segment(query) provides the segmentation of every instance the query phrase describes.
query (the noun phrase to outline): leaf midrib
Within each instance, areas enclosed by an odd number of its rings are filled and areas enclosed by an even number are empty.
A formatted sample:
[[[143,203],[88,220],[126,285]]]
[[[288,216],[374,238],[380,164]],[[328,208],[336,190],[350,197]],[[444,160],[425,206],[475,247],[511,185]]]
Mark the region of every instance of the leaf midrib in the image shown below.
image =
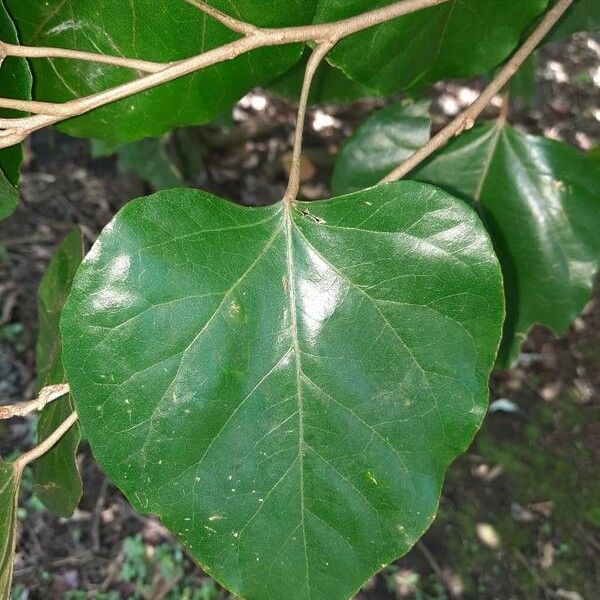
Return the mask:
[[[298,417],[298,434],[299,440],[298,449],[300,480],[300,511],[305,563],[305,578],[307,590],[307,596],[310,597],[310,585],[305,520],[304,481],[304,454],[305,450],[304,431],[303,401],[301,380],[302,374],[301,356],[298,337],[297,306],[295,288],[293,243],[292,234],[292,207],[286,203],[283,214],[286,250],[287,284],[289,310],[291,325],[291,331],[295,361],[296,394]]]

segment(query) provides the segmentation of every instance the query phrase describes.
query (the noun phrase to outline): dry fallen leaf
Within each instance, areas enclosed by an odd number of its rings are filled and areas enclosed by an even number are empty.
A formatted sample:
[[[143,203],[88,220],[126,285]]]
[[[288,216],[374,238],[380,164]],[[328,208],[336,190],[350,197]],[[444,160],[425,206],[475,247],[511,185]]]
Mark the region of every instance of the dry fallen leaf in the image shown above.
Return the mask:
[[[518,503],[514,501],[511,505],[511,515],[515,521],[519,522],[526,523],[534,521],[535,517],[533,513],[529,510]]]
[[[397,598],[410,598],[414,597],[415,590],[419,580],[419,576],[416,572],[406,569],[402,569],[394,574],[395,588]]]
[[[496,530],[491,524],[487,523],[478,523],[476,526],[476,532],[478,537],[482,543],[493,550],[497,550],[501,544],[501,540],[500,536]]]
[[[495,465],[492,467],[484,463],[482,463],[473,468],[472,473],[474,476],[490,484],[493,481],[503,473],[503,469],[502,465]]]
[[[541,550],[540,565],[542,569],[546,570],[552,567],[554,562],[555,552],[555,547],[550,543],[548,542],[543,545]]]
[[[554,594],[556,598],[563,600],[584,600],[582,596],[578,593],[574,591],[570,591],[559,589]]]
[[[552,515],[554,504],[552,501],[545,501],[529,504],[527,508],[533,512],[537,514],[546,518],[550,518]]]
[[[304,182],[313,178],[316,174],[317,170],[314,164],[309,157],[302,153],[300,161],[300,182]],[[292,163],[292,153],[290,152],[284,154],[281,159],[282,165],[287,175],[289,176]]]

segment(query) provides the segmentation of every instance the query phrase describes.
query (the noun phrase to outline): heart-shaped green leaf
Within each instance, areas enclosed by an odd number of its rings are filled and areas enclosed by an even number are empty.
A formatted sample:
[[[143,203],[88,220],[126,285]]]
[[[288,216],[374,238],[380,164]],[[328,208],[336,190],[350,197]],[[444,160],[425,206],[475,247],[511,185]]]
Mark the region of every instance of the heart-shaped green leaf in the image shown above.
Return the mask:
[[[487,378],[494,361],[504,314],[500,267],[480,220],[466,204],[427,184],[403,182],[327,201],[246,209],[200,191],[176,190],[129,202],[107,226],[78,271],[62,316],[63,360],[85,433],[101,466],[140,511],[157,513],[209,573],[238,595],[250,599],[340,600],[349,598],[371,574],[409,549],[434,519],[446,467],[469,444],[487,409]]]
[[[62,47],[161,62],[183,59],[223,45],[239,37],[183,0],[160,2],[153,0],[107,0],[87,2],[41,2],[37,0],[6,0],[18,26],[24,43],[29,45]],[[90,114],[66,122],[59,127],[71,135],[125,142],[163,134],[174,127],[208,122],[254,86],[267,81],[290,67],[300,58],[302,46],[295,46],[261,49],[99,109]],[[128,69],[70,60],[35,60],[36,98],[58,102],[96,93],[140,76]],[[223,0],[210,0],[210,4],[251,23],[262,26],[303,25],[311,22],[316,0],[289,3],[281,0],[238,0],[233,11],[231,3]]]
[[[16,188],[18,184],[20,167],[22,159],[22,151],[21,144],[0,150],[0,221],[12,213],[18,204],[19,196]],[[32,78],[26,59],[18,59],[11,57],[3,59],[0,56],[0,89],[3,96],[25,99],[31,99]],[[11,43],[18,43],[17,32],[13,22],[2,0],[0,0],[0,41]],[[14,116],[16,112],[5,109],[0,109],[0,117],[7,117]]]
[[[561,335],[581,310],[590,296],[595,275],[600,265],[600,169],[591,156],[586,156],[565,144],[522,134],[501,122],[478,127],[462,135],[437,153],[427,164],[411,174],[412,178],[437,185],[477,207],[481,212],[502,264],[505,285],[507,312],[503,341],[498,360],[500,366],[509,367],[517,357],[520,345],[533,324],[544,324]],[[354,184],[364,188],[374,185],[398,164],[396,153],[405,153],[406,141],[398,133],[406,129],[402,115],[388,119],[381,110],[363,124],[342,150],[334,171],[333,189],[348,189]]]
[[[505,281],[507,308],[504,338],[498,364],[507,367],[516,359],[521,342],[533,324],[543,324],[562,335],[590,298],[595,275],[600,265],[600,168],[588,157],[564,143],[523,134],[499,122],[484,125],[464,134],[445,148],[426,166],[413,174],[415,178],[437,184],[479,206],[501,262]]]
[[[452,0],[447,3],[411,14],[353,35],[337,44],[328,57],[330,62],[354,79],[383,94],[422,85],[441,79],[479,74],[495,66],[508,56],[518,43],[524,28],[548,5],[546,0]],[[317,7],[316,22],[326,22],[356,15],[368,10],[391,4],[395,0],[347,0],[343,2],[320,0]]]
[[[81,230],[77,227],[63,241],[54,255],[40,283],[38,291],[38,317],[39,325],[36,350],[36,362],[38,370],[37,388],[66,382],[61,359],[61,341],[59,329],[59,322],[62,309],[71,287],[74,275],[83,257],[83,242]],[[60,516],[71,517],[82,495],[82,484],[76,459],[76,455],[81,436],[79,424],[75,424],[51,449],[37,460],[35,465],[36,495],[48,509]],[[69,395],[52,402],[42,410],[37,427],[38,443],[47,438],[73,412],[73,401]]]

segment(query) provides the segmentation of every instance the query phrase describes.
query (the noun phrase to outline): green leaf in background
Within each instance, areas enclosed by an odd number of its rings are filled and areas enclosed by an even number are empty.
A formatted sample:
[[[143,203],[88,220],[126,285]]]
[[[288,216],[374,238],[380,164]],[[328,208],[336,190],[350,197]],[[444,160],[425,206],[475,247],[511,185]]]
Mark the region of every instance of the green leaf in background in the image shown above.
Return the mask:
[[[123,145],[106,144],[98,140],[93,140],[92,147],[92,153],[94,157],[106,156],[117,154],[117,166],[121,173],[133,172],[144,181],[148,183],[157,191],[181,186],[183,182],[183,176],[167,151],[165,138],[147,138],[142,140]]]
[[[581,311],[591,295],[594,278],[600,264],[600,167],[583,154],[563,143],[523,134],[499,122],[478,127],[454,140],[423,168],[413,174],[415,178],[436,184],[478,206],[502,264],[507,300],[507,315],[504,338],[498,364],[507,368],[517,357],[520,344],[533,324],[542,324],[561,335]]]
[[[19,179],[19,172],[22,159],[22,147],[20,144],[0,150],[0,221],[12,214],[18,203],[19,197],[17,190]],[[22,99],[31,99],[32,76],[26,60],[9,57],[0,61],[0,89],[4,97],[10,97]],[[3,1],[0,0],[0,40],[10,43],[18,43],[17,32]],[[5,109],[0,109],[0,117],[9,117],[14,116],[16,112]]]
[[[379,26],[357,33],[338,43],[328,56],[328,60],[353,79],[385,95],[395,91],[404,90],[442,79],[469,76],[482,73],[498,64],[509,55],[518,43],[525,27],[546,8],[547,0],[453,0],[439,6],[408,15]],[[368,10],[391,4],[393,0],[349,0],[342,2],[319,0],[315,21],[326,22],[352,16]]]
[[[90,139],[90,156],[94,159],[110,157],[114,156],[124,144],[117,142],[113,142],[100,139]]]
[[[525,107],[531,108],[535,102],[536,88],[536,71],[539,59],[537,52],[533,52],[525,61],[510,81],[508,88],[510,95],[510,100],[519,99]]]
[[[572,6],[546,38],[545,42],[561,41],[566,39],[579,32],[594,32],[600,30],[600,2],[597,0],[576,0]]]
[[[314,76],[309,95],[309,105],[333,102],[349,102],[364,98],[372,97],[376,95],[365,87],[347,77],[338,69],[324,61],[319,67]],[[300,96],[304,75],[310,53],[305,52],[303,59],[286,72],[271,82],[266,86],[269,90],[288,99],[297,100]]]
[[[339,195],[371,187],[428,141],[430,136],[431,122],[429,115],[429,100],[423,100],[407,106],[395,104],[378,111],[366,120],[344,145],[339,155],[333,172],[332,189],[334,195]]]
[[[61,243],[51,261],[40,283],[38,291],[38,313],[39,327],[36,350],[36,359],[38,371],[37,388],[65,382],[65,377],[61,359],[62,347],[59,328],[60,315],[65,301],[70,290],[74,275],[83,257],[83,243],[81,229],[75,228]],[[35,493],[48,509],[59,516],[68,517],[72,515],[82,495],[82,484],[76,459],[76,455],[81,436],[79,424],[75,424],[54,447],[36,461],[35,468],[36,488]],[[38,423],[38,442],[46,439],[69,415],[73,409],[73,401],[69,395],[49,403],[42,411]]]
[[[19,196],[17,189],[7,180],[2,171],[1,162],[1,157],[0,159],[0,221],[12,214],[18,204]]]
[[[56,46],[157,61],[171,61],[186,58],[222,45],[240,37],[183,0],[163,3],[152,0],[104,0],[100,2],[40,2],[36,0],[7,0],[25,44],[43,46]],[[265,82],[288,69],[300,58],[302,46],[297,45],[261,49],[104,107],[60,125],[60,129],[72,135],[126,142],[160,135],[177,126],[205,123],[221,112],[224,105],[232,104],[254,86]],[[58,102],[94,93],[128,81],[140,75],[129,70],[100,64],[57,59],[35,60],[36,98]],[[308,24],[312,18],[316,0],[291,3],[280,0],[241,0],[235,3],[235,16],[261,26],[275,26]],[[211,0],[211,5],[231,13],[231,4],[224,0]]]
[[[240,207],[199,190],[174,190],[128,203],[105,229],[79,269],[63,313],[64,364],[84,430],[100,465],[139,511],[159,514],[208,573],[239,595],[250,599],[347,600],[372,574],[408,550],[432,522],[437,509],[443,477],[450,462],[469,445],[487,410],[487,381],[501,333],[503,302],[500,267],[479,218],[466,204],[427,184],[403,182],[327,201],[252,209]]]
[[[9,600],[12,577],[17,531],[17,509],[20,483],[21,479],[21,469],[10,463],[3,461],[0,457],[0,600]]]

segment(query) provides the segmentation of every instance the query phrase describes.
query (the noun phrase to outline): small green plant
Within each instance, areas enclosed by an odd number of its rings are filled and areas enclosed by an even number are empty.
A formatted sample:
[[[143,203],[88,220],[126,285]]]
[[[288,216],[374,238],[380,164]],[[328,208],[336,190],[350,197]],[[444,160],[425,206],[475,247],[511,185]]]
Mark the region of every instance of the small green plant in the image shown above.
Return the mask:
[[[594,160],[561,143],[522,134],[509,126],[507,98],[498,120],[473,126],[486,105],[501,92],[539,44],[599,22],[597,0],[461,0],[249,1],[145,0],[67,3],[2,0],[0,4],[0,110],[0,218],[15,209],[22,140],[47,125],[115,147],[122,146],[121,165],[138,168],[161,189],[177,184],[181,172],[162,161],[163,143],[151,140],[181,126],[208,123],[255,85],[266,85],[300,97],[289,183],[281,203],[261,208],[244,208],[200,190],[172,188],[126,204],[85,255],[80,231],[73,231],[58,249],[39,288],[38,399],[0,410],[3,418],[41,410],[37,447],[0,466],[0,600],[8,597],[16,535],[17,499],[24,468],[35,460],[36,495],[52,512],[69,517],[83,491],[75,459],[82,427],[98,462],[138,511],[157,514],[208,573],[237,595],[250,599],[347,600],[373,574],[409,550],[435,518],[445,469],[469,444],[486,414],[490,370],[511,365],[528,330],[537,322],[562,333],[588,300],[600,257],[600,168]],[[441,79],[482,74],[496,68],[488,85],[470,107],[432,137],[426,102],[388,107],[370,117],[342,149],[333,177],[334,198],[315,202],[298,201],[303,130],[308,103],[327,96],[386,95],[403,90],[418,98],[427,85]],[[122,577],[144,587],[151,569],[139,538],[126,541]],[[181,557],[159,549],[155,557],[166,578],[180,574]],[[214,588],[203,587],[189,598],[214,598]]]

